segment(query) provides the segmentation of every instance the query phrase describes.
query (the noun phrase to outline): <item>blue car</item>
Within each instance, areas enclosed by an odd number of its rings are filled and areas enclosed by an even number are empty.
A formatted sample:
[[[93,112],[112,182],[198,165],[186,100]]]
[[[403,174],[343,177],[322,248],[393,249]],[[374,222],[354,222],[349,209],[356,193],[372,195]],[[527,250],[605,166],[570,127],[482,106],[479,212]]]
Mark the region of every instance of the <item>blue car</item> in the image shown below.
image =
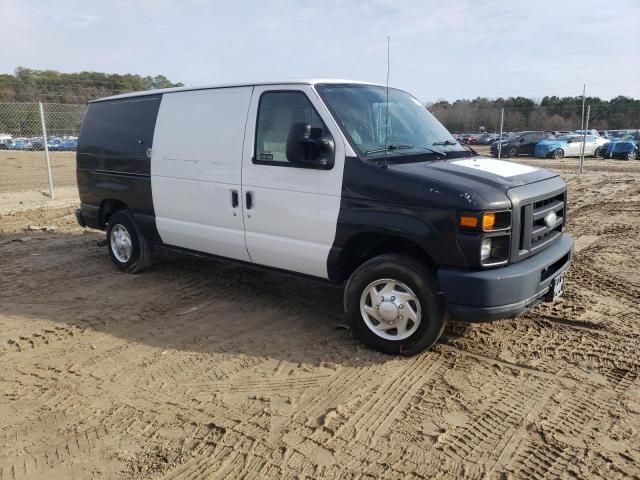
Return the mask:
[[[627,134],[621,138],[617,139],[613,139],[601,149],[600,153],[603,158],[614,158],[626,160],[634,160],[638,158],[640,141],[640,131],[636,131]]]
[[[554,139],[546,140],[537,143],[534,149],[534,155],[539,158],[552,158],[559,159],[565,157],[576,157],[580,156],[582,149],[583,139],[582,135],[576,134],[571,134],[558,137]],[[604,138],[587,135],[584,139],[584,152],[585,156],[597,156],[606,143]]]
[[[11,148],[13,150],[33,150],[32,145],[30,141],[22,139],[18,139],[13,141]]]
[[[75,151],[77,148],[77,139],[73,138],[74,139],[65,139],[59,142],[54,149],[58,151]]]
[[[52,137],[48,139],[47,147],[50,151],[54,151],[59,150],[59,146],[62,142],[61,138],[56,137]]]

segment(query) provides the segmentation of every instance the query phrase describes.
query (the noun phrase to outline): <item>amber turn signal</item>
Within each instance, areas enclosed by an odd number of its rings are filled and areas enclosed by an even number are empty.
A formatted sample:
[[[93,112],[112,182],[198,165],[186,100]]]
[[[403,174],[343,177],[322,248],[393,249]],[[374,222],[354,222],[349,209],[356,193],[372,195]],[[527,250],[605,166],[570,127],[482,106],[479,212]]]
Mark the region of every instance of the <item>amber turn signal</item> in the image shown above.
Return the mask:
[[[487,213],[484,213],[483,217],[482,218],[482,226],[484,231],[486,231],[494,229],[496,221],[496,217],[495,213],[491,212]]]
[[[478,225],[478,218],[473,216],[460,216],[459,224],[461,227],[470,228],[476,228]]]

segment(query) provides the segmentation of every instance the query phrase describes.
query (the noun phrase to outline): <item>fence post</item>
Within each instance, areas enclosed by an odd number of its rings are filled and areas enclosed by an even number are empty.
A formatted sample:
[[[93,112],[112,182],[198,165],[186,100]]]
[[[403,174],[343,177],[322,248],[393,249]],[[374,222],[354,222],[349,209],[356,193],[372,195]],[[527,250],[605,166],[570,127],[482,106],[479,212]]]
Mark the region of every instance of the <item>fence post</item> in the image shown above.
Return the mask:
[[[585,117],[585,104],[586,84],[583,84],[582,106],[581,121],[581,129],[583,130],[585,129],[584,125]]]
[[[498,159],[501,159],[501,155],[502,139],[503,133],[504,113],[504,108],[501,108],[500,123],[499,133],[498,154]]]
[[[53,183],[51,167],[48,146],[48,142],[46,130],[46,124],[44,115],[44,111],[42,102],[39,102],[39,108],[41,120],[43,139],[43,144],[46,162],[47,169],[50,198],[54,199]]]
[[[583,173],[584,171],[584,155],[586,139],[587,131],[589,122],[590,112],[590,105],[588,105],[587,108],[586,118],[585,120],[583,132],[583,143],[582,141],[580,160],[579,173]]]

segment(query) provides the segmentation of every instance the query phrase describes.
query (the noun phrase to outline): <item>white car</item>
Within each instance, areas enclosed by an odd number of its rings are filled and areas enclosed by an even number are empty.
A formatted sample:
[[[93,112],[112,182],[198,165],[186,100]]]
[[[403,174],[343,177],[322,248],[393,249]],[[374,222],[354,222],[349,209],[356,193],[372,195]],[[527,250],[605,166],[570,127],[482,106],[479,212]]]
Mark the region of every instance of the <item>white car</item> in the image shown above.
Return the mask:
[[[579,157],[581,153],[583,142],[583,136],[579,134],[571,134],[558,137],[554,139],[546,140],[540,142],[535,146],[534,155],[539,158],[548,158]],[[584,156],[598,156],[604,144],[608,143],[608,140],[598,136],[587,135],[584,138]]]

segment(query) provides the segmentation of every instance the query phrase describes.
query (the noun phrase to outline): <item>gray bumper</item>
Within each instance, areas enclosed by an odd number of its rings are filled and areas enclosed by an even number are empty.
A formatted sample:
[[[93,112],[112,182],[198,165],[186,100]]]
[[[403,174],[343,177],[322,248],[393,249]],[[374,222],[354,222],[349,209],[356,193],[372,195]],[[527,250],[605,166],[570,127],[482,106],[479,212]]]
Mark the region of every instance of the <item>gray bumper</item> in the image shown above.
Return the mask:
[[[443,267],[438,270],[438,277],[450,315],[457,320],[472,322],[487,321],[514,317],[522,313],[537,303],[548,292],[551,282],[559,273],[568,269],[573,251],[573,238],[563,233],[559,240],[541,252],[520,262],[505,267],[480,271],[470,271]]]

